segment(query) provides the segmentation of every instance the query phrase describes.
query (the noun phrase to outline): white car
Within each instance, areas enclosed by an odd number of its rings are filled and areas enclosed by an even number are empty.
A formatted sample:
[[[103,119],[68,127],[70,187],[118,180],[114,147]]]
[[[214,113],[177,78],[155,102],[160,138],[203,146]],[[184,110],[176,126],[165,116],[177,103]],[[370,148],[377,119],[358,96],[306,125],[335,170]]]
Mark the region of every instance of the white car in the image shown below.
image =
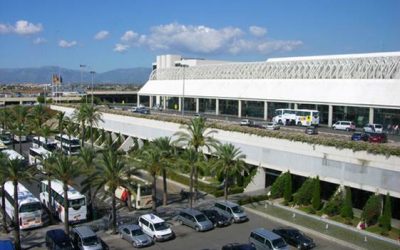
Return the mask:
[[[350,121],[337,121],[336,123],[332,125],[332,129],[337,130],[354,131],[355,131],[356,128],[354,123]]]
[[[383,125],[381,124],[367,124],[363,127],[363,131],[367,133],[383,133]]]
[[[276,123],[270,122],[268,122],[264,125],[263,126],[264,128],[268,130],[278,130],[280,129],[280,125]]]

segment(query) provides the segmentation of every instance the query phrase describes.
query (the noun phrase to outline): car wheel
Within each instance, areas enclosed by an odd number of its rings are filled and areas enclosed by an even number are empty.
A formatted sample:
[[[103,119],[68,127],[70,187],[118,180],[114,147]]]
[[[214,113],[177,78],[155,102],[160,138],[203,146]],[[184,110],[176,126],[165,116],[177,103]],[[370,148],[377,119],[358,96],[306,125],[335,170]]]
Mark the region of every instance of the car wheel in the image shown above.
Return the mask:
[[[346,128],[346,131],[349,132],[350,130],[350,128]]]
[[[201,229],[197,226],[196,225],[195,229],[198,233],[200,230]]]
[[[182,220],[178,220],[178,223],[181,225],[183,225],[183,221]]]
[[[217,227],[218,224],[216,223],[214,223],[214,227]]]
[[[298,244],[297,247],[297,249],[302,249],[302,248],[301,244]]]
[[[234,222],[234,218],[230,218],[230,221],[229,219],[230,224],[233,224]]]
[[[133,247],[137,248],[137,245],[135,241],[132,241],[132,243]]]
[[[121,234],[120,232],[119,236],[122,240],[123,237],[122,232]]]

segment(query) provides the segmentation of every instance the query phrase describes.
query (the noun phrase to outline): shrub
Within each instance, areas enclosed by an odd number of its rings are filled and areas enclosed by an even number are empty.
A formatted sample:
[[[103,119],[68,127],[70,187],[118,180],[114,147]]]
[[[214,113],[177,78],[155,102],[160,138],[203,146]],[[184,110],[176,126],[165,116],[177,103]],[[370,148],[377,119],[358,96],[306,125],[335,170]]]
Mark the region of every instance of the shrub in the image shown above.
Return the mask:
[[[339,187],[337,192],[335,192],[326,204],[323,210],[324,213],[330,216],[334,216],[339,214],[339,210],[340,211],[343,204],[343,194],[340,189],[340,187]]]
[[[252,196],[243,198],[238,200],[238,204],[241,205],[247,204],[255,202],[257,202],[261,201],[266,200],[268,199],[268,195],[267,194],[263,194],[263,195]]]
[[[294,203],[298,205],[310,205],[314,188],[314,179],[310,178],[308,178],[303,184],[300,188],[293,196]]]
[[[289,203],[292,199],[292,177],[290,173],[290,171],[289,170],[286,174],[285,172],[286,178],[285,176],[284,191],[283,197],[284,196],[285,203]]]
[[[272,185],[270,190],[271,194],[270,193],[271,198],[278,198],[283,196],[284,188],[286,180],[286,177],[287,173],[282,173],[275,181]]]
[[[348,187],[346,187],[344,203],[343,204],[340,211],[340,215],[344,218],[348,219],[352,219],[354,215],[353,214],[352,206],[351,189]]]
[[[236,187],[229,188],[228,193],[229,195],[234,194],[242,193],[244,191],[243,187],[234,186]],[[216,190],[211,193],[216,197],[220,197],[224,195],[224,190]]]
[[[383,213],[381,217],[379,219],[379,224],[382,228],[383,232],[381,233],[386,233],[391,230],[391,216],[392,218],[391,209],[391,202],[389,193],[387,193],[385,200]]]
[[[320,186],[319,176],[318,175],[314,181],[314,187],[312,199],[312,208],[317,211],[320,209],[321,205],[321,201]]]
[[[361,217],[365,220],[368,225],[372,225],[376,223],[381,212],[381,200],[379,196],[377,195],[371,195],[367,201],[363,209],[362,215]]]

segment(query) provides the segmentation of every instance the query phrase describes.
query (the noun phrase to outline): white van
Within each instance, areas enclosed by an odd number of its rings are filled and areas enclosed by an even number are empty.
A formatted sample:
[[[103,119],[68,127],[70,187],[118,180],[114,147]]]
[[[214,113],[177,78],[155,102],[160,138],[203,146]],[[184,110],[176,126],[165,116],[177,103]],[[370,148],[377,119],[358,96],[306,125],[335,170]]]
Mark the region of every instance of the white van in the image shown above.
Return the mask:
[[[174,233],[164,220],[153,214],[147,214],[140,216],[138,221],[139,226],[143,229],[141,230],[148,235],[156,241],[163,241],[171,239],[175,237]]]

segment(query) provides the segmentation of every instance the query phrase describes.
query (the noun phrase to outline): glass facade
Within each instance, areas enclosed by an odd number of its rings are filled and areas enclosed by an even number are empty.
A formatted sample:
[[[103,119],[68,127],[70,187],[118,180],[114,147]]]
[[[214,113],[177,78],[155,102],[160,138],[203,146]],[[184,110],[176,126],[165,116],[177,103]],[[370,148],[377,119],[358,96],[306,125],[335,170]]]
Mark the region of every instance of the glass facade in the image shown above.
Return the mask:
[[[274,115],[276,109],[288,108],[289,104],[288,103],[274,102],[268,102],[268,115],[267,120],[270,121],[271,121]]]
[[[199,112],[204,113],[206,113],[215,114],[216,110],[216,100],[214,99],[209,99],[199,98]]]
[[[396,125],[399,127],[400,127],[400,110],[390,109],[374,109],[374,123],[378,123],[383,124],[385,129],[389,128],[389,132],[394,132],[390,129]]]
[[[176,111],[179,110],[179,98],[177,97],[166,97],[166,107],[167,109],[176,110]]]
[[[184,111],[190,111],[195,112],[196,110],[196,99],[194,98],[184,98]]]
[[[369,117],[369,108],[358,107],[338,106],[333,106],[333,115],[332,119],[333,123],[337,121],[343,120],[348,121],[352,121],[355,123],[356,127],[362,127],[365,125],[364,124],[368,123]]]
[[[140,105],[142,105],[146,107],[150,107],[149,106],[150,97],[148,96],[139,96],[140,100],[139,98]]]
[[[235,100],[219,99],[219,110],[220,114],[227,115],[232,115],[237,116],[238,114],[238,102],[239,101]]]
[[[264,102],[262,101],[243,101],[241,102],[242,106],[241,115],[243,117],[248,117],[263,118],[264,116]]]

